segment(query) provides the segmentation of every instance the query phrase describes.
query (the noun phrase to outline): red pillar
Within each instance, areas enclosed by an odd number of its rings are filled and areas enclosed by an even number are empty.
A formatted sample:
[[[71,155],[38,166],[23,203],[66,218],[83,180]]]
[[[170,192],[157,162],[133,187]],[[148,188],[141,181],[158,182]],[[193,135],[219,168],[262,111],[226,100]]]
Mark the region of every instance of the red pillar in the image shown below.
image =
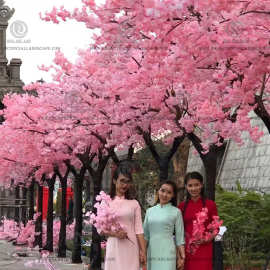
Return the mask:
[[[43,207],[42,220],[46,220],[47,216],[48,205],[48,201],[49,191],[48,187],[43,186]]]
[[[49,191],[48,187],[43,186],[43,211],[42,220],[46,220],[47,216],[48,202]],[[68,208],[70,199],[73,199],[73,191],[71,187],[67,187],[66,198],[66,208],[68,212]],[[60,193],[61,192],[61,188],[59,188]]]
[[[67,205],[66,208],[68,212],[69,201],[72,199],[73,199],[73,191],[71,187],[67,187],[66,201]]]
[[[68,212],[68,208],[70,199],[73,199],[73,191],[71,187],[67,187],[66,196],[66,209]],[[62,189],[60,187],[59,189],[60,193]]]

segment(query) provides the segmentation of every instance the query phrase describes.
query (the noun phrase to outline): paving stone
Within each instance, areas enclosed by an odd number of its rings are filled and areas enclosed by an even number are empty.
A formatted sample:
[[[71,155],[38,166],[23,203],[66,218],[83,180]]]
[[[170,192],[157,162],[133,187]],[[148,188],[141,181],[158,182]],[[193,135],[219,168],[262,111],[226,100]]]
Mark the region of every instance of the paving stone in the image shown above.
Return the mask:
[[[15,257],[14,255],[16,252],[16,247],[12,243],[0,240],[0,270],[55,270],[53,269],[60,270],[87,270],[87,266],[86,263],[88,261],[88,258],[81,258],[86,262],[81,264],[72,264],[70,258],[71,257],[65,258],[59,258],[55,255],[50,255],[49,263],[54,267],[50,269],[45,267],[45,265],[40,263],[40,257],[38,252],[32,252],[29,257]],[[29,264],[29,261],[33,263],[31,267],[27,266],[27,261]]]

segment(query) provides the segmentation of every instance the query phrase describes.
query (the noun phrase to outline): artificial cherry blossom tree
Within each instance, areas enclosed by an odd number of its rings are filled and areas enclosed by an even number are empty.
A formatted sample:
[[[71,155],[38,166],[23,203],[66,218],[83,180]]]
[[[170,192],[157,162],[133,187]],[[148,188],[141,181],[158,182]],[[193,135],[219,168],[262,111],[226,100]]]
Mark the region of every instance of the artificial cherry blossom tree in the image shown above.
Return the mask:
[[[129,113],[148,116],[154,112],[159,113],[159,126],[167,130],[169,125],[173,139],[186,133],[200,155],[206,168],[206,173],[217,170],[209,165],[212,161],[216,162],[214,155],[216,151],[222,151],[221,143],[230,138],[240,142],[242,131],[247,131],[256,142],[262,134],[257,127],[252,126],[249,113],[254,111],[264,122],[268,126],[269,118],[267,110],[268,94],[269,65],[267,59],[269,55],[269,34],[267,30],[269,25],[269,1],[261,1],[244,2],[236,1],[203,1],[193,0],[179,1],[171,0],[133,1],[125,0],[116,2],[109,0],[102,4],[91,1],[82,1],[82,8],[70,11],[54,8],[51,13],[46,13],[43,19],[57,23],[61,20],[72,19],[82,22],[90,29],[99,29],[100,33],[93,36],[94,40],[92,47],[113,54],[118,64],[109,66],[113,76],[106,75],[112,90],[118,89],[117,98],[127,105],[126,109]],[[212,189],[216,173],[207,176],[207,182],[212,181]],[[146,132],[149,124],[144,117],[142,130]],[[209,150],[212,154],[210,159],[210,154],[203,156]],[[127,119],[122,119],[121,123],[127,123]]]
[[[59,51],[56,55],[54,83],[28,85],[25,90],[36,90],[39,97],[20,97],[10,96],[5,98],[4,104],[14,109],[6,112],[5,119],[9,119],[12,130],[16,129],[23,139],[28,134],[35,134],[28,143],[17,147],[25,153],[34,150],[32,155],[27,155],[19,161],[14,148],[8,159],[15,159],[16,164],[31,164],[28,169],[38,167],[36,174],[39,180],[44,173],[53,173],[56,164],[62,166],[63,161],[74,174],[79,210],[82,179],[88,165],[99,155],[108,155],[108,149],[146,143],[149,147],[160,168],[161,180],[167,177],[166,170],[169,161],[185,136],[191,140],[203,159],[213,160],[207,157],[213,144],[220,148],[224,140],[232,138],[239,143],[242,131],[248,131],[255,141],[263,134],[250,124],[249,112],[255,111],[267,124],[267,114],[269,66],[267,59],[269,52],[268,43],[269,5],[267,1],[255,1],[251,3],[223,1],[203,1],[188,0],[180,2],[175,0],[160,1],[156,0],[138,1],[123,0],[109,1],[98,5],[93,1],[82,1],[82,8],[69,12],[63,8],[47,13],[44,19],[58,22],[59,18],[65,19],[69,18],[83,22],[91,29],[99,28],[100,34],[94,35],[94,41],[88,50],[80,51],[78,61],[74,64],[67,60]],[[153,147],[152,139],[165,134],[167,142],[172,144],[171,150],[165,157],[161,157]],[[255,49],[247,49],[241,44],[236,46],[232,36],[235,30],[240,26],[239,37],[243,38],[252,37],[251,42]],[[79,248],[81,213],[78,209],[75,244],[74,262],[80,262]],[[206,180],[213,183],[214,175]],[[10,163],[3,163],[7,168],[11,168]],[[98,137],[107,139],[105,144]],[[20,106],[15,108],[14,99]],[[205,166],[210,163],[205,161]]]

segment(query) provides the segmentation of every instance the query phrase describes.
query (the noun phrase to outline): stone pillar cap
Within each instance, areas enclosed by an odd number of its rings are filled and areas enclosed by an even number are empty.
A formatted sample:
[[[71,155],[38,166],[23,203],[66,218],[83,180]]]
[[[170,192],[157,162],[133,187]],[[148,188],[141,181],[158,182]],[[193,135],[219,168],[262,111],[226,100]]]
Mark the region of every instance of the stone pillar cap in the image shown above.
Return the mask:
[[[6,23],[13,15],[15,11],[15,10],[13,7],[12,9],[5,5],[5,1],[4,0],[0,0],[0,23]]]
[[[21,65],[22,64],[22,60],[18,58],[12,58],[10,62],[10,65]]]

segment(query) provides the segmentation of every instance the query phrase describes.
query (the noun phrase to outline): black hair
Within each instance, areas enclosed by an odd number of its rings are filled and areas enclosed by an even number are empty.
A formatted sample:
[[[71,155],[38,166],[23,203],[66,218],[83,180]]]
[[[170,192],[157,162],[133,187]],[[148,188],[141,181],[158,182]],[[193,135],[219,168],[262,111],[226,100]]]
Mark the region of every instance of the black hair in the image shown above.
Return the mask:
[[[185,187],[186,187],[189,180],[191,179],[195,179],[198,180],[203,186],[203,177],[199,172],[195,171],[194,171],[186,174],[184,181]],[[185,213],[188,204],[191,198],[191,197],[189,193],[186,188],[186,197],[184,205],[183,214],[184,217]],[[201,192],[200,194],[202,199],[203,207],[205,207],[205,200],[206,200],[205,196],[204,187],[202,187]]]
[[[124,161],[119,163],[113,173],[112,180],[111,179],[110,196],[112,198],[114,198],[116,194],[116,187],[114,181],[115,180],[117,180],[120,174],[121,174],[126,177],[132,181],[133,181],[132,177],[132,173],[134,170],[134,168],[127,162]],[[125,198],[131,200],[129,199],[133,199],[133,197],[131,195],[132,186],[126,191],[125,196]]]
[[[177,205],[177,194],[178,190],[175,182],[174,182],[170,180],[166,180],[166,181],[160,183],[159,186],[158,191],[164,183],[165,184],[166,184],[171,186],[173,190],[174,195],[172,199],[169,201],[173,204],[172,205],[176,207]],[[156,204],[160,203],[159,202],[159,198],[157,198],[157,200]]]

